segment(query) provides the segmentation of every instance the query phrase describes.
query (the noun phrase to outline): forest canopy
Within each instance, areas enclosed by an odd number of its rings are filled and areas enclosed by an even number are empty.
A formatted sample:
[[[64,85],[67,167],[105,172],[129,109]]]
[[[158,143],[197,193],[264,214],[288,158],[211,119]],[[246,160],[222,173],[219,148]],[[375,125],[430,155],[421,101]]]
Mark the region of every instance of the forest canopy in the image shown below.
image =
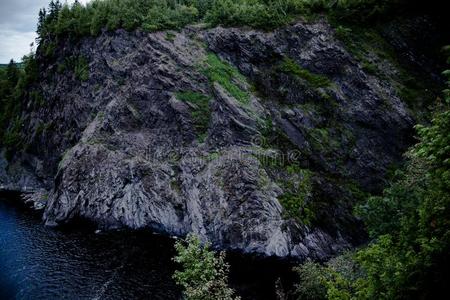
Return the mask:
[[[247,26],[263,29],[271,29],[288,24],[302,16],[310,16],[322,11],[341,19],[365,21],[380,17],[403,0],[94,0],[83,6],[77,0],[73,5],[63,4],[58,0],[51,2],[48,8],[40,10],[37,31],[39,40],[46,40],[57,37],[74,38],[91,35],[98,35],[103,29],[110,30],[121,28],[128,30],[140,29],[148,31],[154,31],[168,29],[178,29],[192,23],[204,23],[211,26]]]

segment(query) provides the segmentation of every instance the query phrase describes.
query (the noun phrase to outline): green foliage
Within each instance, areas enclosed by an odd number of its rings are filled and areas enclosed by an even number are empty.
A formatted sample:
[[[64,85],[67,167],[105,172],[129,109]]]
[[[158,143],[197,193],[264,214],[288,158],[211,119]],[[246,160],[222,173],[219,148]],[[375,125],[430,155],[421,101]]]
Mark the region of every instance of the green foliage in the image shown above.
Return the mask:
[[[448,256],[450,249],[450,105],[450,95],[444,91],[446,103],[440,106],[429,126],[417,126],[419,141],[407,154],[408,162],[405,170],[398,172],[390,185],[381,196],[371,197],[356,209],[357,214],[364,220],[372,240],[369,245],[358,250],[348,261],[352,261],[352,267],[341,268],[329,263],[322,271],[310,271],[311,276],[315,274],[314,280],[303,277],[316,283],[321,280],[326,288],[328,299],[428,299],[438,298],[446,292],[450,267]],[[448,85],[450,88],[450,71],[443,74],[449,77]],[[312,291],[318,288],[313,286]]]
[[[3,136],[3,145],[9,149],[20,146],[21,142],[21,133],[22,121],[20,117],[16,116],[14,119],[10,120],[10,123],[7,130],[5,132]]]
[[[326,77],[322,75],[315,74],[303,68],[299,65],[293,60],[287,57],[285,57],[279,67],[279,71],[284,73],[289,74],[302,79],[306,81],[315,88],[326,87],[331,86],[331,81]]]
[[[450,247],[450,111],[447,103],[435,115],[430,126],[416,126],[420,141],[408,152],[409,163],[405,172],[384,192],[383,196],[370,198],[363,208],[359,210],[360,214],[364,219],[372,236],[377,239],[372,245],[358,252],[357,258],[361,265],[367,273],[361,292],[370,297],[380,297],[389,298],[408,297],[420,295],[424,298],[431,298],[444,288],[449,266],[447,257]]]
[[[284,193],[278,197],[279,203],[283,206],[286,219],[287,218],[291,218],[295,219],[302,224],[309,225],[314,221],[315,213],[310,201],[312,190],[312,185],[311,180],[312,174],[309,170],[300,168],[296,165],[291,165],[286,167],[288,178],[279,182],[284,191]]]
[[[149,31],[155,31],[163,29],[174,29],[181,28],[198,20],[198,11],[196,7],[177,4],[171,7],[166,3],[168,2],[161,1],[162,5],[153,7],[149,10],[147,15],[144,19],[142,26],[143,29]]]
[[[165,38],[167,41],[171,41],[171,42],[175,40],[176,36],[173,32],[167,32]]]
[[[224,300],[239,299],[239,297],[233,296],[234,292],[228,285],[228,271],[229,267],[225,260],[225,253],[222,252],[217,255],[209,249],[209,244],[202,245],[198,237],[189,234],[185,242],[176,242],[175,247],[178,255],[173,260],[181,265],[182,271],[176,271],[173,277],[177,283],[183,288],[185,298],[189,300],[201,300],[220,299]]]
[[[49,42],[45,44],[43,44],[41,49],[44,56],[48,58],[50,58],[54,57],[56,49],[56,44],[53,42]]]
[[[320,265],[316,263],[311,262],[307,262],[293,269],[298,274],[300,282],[296,285],[295,293],[298,299],[307,300],[317,300],[326,299],[327,294],[327,290],[324,284],[324,280],[325,276],[324,268]]]
[[[352,293],[354,293],[356,288],[362,284],[361,279],[364,275],[363,271],[357,262],[353,253],[345,253],[332,259],[323,265],[318,263],[308,262],[293,269],[297,272],[299,278],[299,282],[294,293],[299,300],[308,299],[338,299],[347,300],[352,299]],[[359,294],[355,299],[373,299],[363,297]]]
[[[324,154],[333,152],[341,146],[340,142],[342,137],[334,136],[332,134],[332,130],[338,131],[336,130],[340,128],[334,127],[336,128],[313,128],[307,131],[308,136],[311,138],[311,144],[314,150],[315,151],[319,151]]]
[[[193,23],[205,22],[213,26],[221,25],[226,26],[247,26],[264,29],[271,29],[288,24],[301,16],[309,17],[318,13],[326,13],[332,15],[335,19],[356,20],[363,21],[372,19],[381,15],[390,9],[396,1],[384,0],[255,0],[93,0],[82,6],[77,0],[72,5],[51,1],[49,8],[40,10],[37,28],[38,39],[42,52],[51,57],[54,50],[54,43],[61,39],[77,39],[89,35],[98,35],[104,30],[112,31],[121,28],[128,30],[133,30],[139,28],[149,31],[154,31],[170,29],[178,29]]]
[[[242,104],[248,104],[250,100],[250,96],[249,92],[245,90],[242,86],[246,81],[245,77],[239,73],[239,71],[234,67],[222,60],[216,55],[210,52],[207,56],[206,66],[203,71],[208,78],[210,82],[216,82],[222,86],[227,92]]]
[[[385,189],[382,195],[369,197],[365,202],[357,207],[356,212],[365,222],[372,241],[366,246],[352,253],[345,254],[331,260],[325,265],[314,263],[308,263],[296,268],[300,280],[296,293],[300,299],[433,299],[441,297],[446,291],[449,277],[450,263],[448,256],[450,248],[450,95],[447,88],[444,92],[445,103],[440,106],[428,126],[417,126],[419,142],[406,153],[408,160],[405,170],[397,171],[389,187]],[[450,70],[443,73],[448,79],[448,86],[450,89]]]
[[[195,129],[199,136],[199,140],[202,142],[206,135],[211,116],[211,113],[209,105],[211,98],[207,96],[194,91],[184,91],[176,94],[177,99],[189,103],[192,110],[191,115],[194,125]]]
[[[270,29],[287,24],[294,19],[295,16],[303,12],[303,1],[293,0],[265,1],[255,0],[224,0],[220,1],[214,1],[212,6],[205,16],[205,20],[213,26],[219,25],[230,26],[241,26],[245,25],[257,28]]]
[[[8,157],[17,150],[23,148],[22,134],[23,121],[21,115],[23,104],[28,98],[33,102],[43,103],[44,101],[42,96],[37,89],[33,88],[34,83],[38,80],[39,75],[37,63],[33,55],[24,56],[22,64],[17,64],[12,60],[4,69],[0,71],[0,145],[6,148]]]
[[[70,57],[66,57],[63,63],[58,64],[57,69],[57,73],[62,73],[66,71],[71,71],[74,75],[77,80],[82,81],[87,81],[89,78],[89,66],[88,62],[86,58],[82,56],[74,56]]]
[[[21,136],[22,120],[20,115],[23,99],[27,94],[25,90],[37,77],[36,63],[33,56],[23,58],[23,69],[20,69],[16,63],[12,60],[10,62],[0,73],[0,145],[5,147],[9,152],[21,146]]]
[[[89,66],[87,60],[83,57],[79,56],[75,64],[74,71],[74,73],[76,78],[81,81],[85,81],[89,79]]]
[[[40,107],[44,106],[45,102],[45,99],[41,92],[34,90],[30,92],[29,95],[31,103],[33,103],[39,107]]]

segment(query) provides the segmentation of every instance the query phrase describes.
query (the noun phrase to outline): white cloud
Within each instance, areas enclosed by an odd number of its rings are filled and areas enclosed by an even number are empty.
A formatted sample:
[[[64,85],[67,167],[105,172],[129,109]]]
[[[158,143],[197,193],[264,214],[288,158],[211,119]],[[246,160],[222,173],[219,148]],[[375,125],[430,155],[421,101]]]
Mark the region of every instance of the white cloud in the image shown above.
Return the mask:
[[[48,7],[49,0],[0,0],[0,63],[7,63],[12,58],[15,60],[19,61],[22,57],[30,52],[30,43],[34,42],[36,35],[35,33],[38,15],[39,10],[44,7]],[[90,0],[79,0],[80,3],[86,4]],[[69,4],[74,2],[74,0],[68,0]],[[66,1],[60,1],[63,3]]]

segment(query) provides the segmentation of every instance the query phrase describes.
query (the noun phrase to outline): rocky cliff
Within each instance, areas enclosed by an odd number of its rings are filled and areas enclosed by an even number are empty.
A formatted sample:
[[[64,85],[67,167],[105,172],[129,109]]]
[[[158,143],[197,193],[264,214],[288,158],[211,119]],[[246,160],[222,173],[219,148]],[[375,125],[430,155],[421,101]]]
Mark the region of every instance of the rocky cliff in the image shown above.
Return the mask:
[[[311,23],[302,22],[271,32],[232,28],[205,29],[195,25],[178,32],[105,32],[96,38],[84,38],[79,42],[59,41],[51,60],[38,52],[41,80],[33,87],[42,95],[29,100],[23,113],[25,148],[7,161],[3,152],[0,162],[0,184],[3,189],[35,192],[34,200],[46,202],[44,220],[47,225],[57,225],[79,218],[91,220],[103,228],[144,228],[170,235],[183,236],[191,231],[220,248],[285,257],[324,259],[364,241],[364,229],[352,212],[355,201],[368,193],[378,192],[389,169],[401,162],[402,154],[411,143],[415,115],[412,106],[402,99],[403,80],[400,65],[379,51],[363,49],[369,60],[361,61],[352,45],[343,43],[342,34],[322,19]],[[425,65],[413,54],[403,58]],[[405,46],[396,34],[396,44]]]

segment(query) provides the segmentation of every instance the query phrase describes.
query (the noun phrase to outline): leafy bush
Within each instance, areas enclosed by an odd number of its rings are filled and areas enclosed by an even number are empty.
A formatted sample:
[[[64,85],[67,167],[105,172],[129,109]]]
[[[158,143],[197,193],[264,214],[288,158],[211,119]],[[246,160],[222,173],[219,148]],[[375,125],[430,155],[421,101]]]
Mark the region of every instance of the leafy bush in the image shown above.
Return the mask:
[[[355,287],[359,287],[362,282],[361,279],[365,274],[356,260],[354,253],[348,252],[333,258],[325,264],[321,264],[316,262],[307,262],[293,269],[299,276],[299,282],[296,286],[294,293],[299,300],[308,299],[354,299],[351,294],[355,292]],[[365,299],[357,296],[355,299]]]
[[[306,169],[301,169],[298,167],[288,166],[287,171],[289,174],[289,179],[280,182],[284,192],[278,199],[284,210],[285,217],[295,219],[302,224],[311,225],[311,224],[315,217],[314,209],[312,208],[310,200],[312,189],[311,177],[312,175],[310,171]]]
[[[158,6],[153,7],[149,10],[147,15],[144,19],[142,26],[143,29],[149,31],[156,31],[162,29],[175,29],[183,27],[187,25],[195,22],[198,18],[198,11],[195,7],[191,6],[180,5],[176,5],[172,8],[166,5],[158,7]]]
[[[296,286],[295,294],[298,296],[298,299],[309,300],[317,300],[326,299],[327,291],[326,287],[324,283],[325,275],[325,268],[317,263],[307,262],[298,267],[294,268],[294,271],[298,273],[299,278],[299,282]]]
[[[214,252],[210,250],[208,244],[202,245],[199,238],[191,234],[187,237],[186,242],[176,242],[175,247],[178,255],[173,260],[182,266],[182,270],[175,272],[174,276],[175,282],[183,287],[185,299],[192,300],[201,300],[220,299],[225,300],[240,299],[238,297],[233,296],[234,292],[228,285],[228,271],[229,267],[225,260],[225,255],[222,251],[217,257]]]

